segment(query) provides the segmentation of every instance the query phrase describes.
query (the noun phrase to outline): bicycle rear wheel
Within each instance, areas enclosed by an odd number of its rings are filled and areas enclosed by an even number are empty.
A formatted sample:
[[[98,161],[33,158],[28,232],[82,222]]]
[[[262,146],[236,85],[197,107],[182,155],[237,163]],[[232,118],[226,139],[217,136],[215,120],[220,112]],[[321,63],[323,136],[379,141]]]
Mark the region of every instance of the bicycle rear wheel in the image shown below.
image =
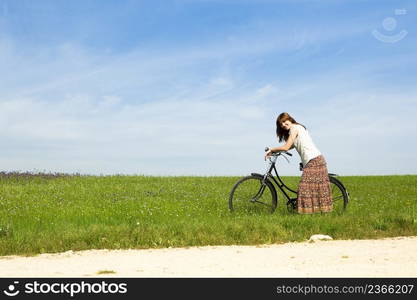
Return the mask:
[[[232,212],[255,213],[272,213],[275,211],[277,204],[277,196],[276,191],[273,185],[270,181],[266,180],[263,183],[263,178],[261,177],[251,175],[242,178],[234,185],[230,193],[229,200],[229,208]]]
[[[348,202],[348,194],[342,183],[336,178],[331,176],[329,176],[330,181],[331,189],[333,204],[333,211],[340,213],[341,213],[346,209]]]

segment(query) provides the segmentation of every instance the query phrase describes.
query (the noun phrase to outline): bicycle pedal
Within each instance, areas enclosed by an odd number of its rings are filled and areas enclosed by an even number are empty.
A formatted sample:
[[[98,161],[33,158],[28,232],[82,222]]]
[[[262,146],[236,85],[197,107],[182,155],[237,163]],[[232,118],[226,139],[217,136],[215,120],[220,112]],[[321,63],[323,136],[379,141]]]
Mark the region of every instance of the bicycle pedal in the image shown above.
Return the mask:
[[[294,209],[297,207],[297,198],[294,198],[290,199],[291,204]]]

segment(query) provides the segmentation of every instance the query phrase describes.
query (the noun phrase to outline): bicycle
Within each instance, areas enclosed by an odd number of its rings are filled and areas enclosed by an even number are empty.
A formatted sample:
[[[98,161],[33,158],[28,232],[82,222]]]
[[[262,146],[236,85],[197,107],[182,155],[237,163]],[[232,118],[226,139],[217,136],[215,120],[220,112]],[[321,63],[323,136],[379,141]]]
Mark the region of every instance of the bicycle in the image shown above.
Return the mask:
[[[273,213],[277,207],[278,201],[278,196],[277,191],[273,183],[275,183],[287,200],[286,206],[289,212],[293,212],[296,210],[297,192],[286,185],[280,177],[276,168],[276,163],[279,156],[283,156],[289,163],[289,160],[283,154],[292,156],[291,153],[284,151],[274,153],[268,157],[269,163],[265,174],[251,173],[251,175],[243,177],[236,182],[231,191],[229,197],[229,210],[232,212],[236,211],[251,212],[266,212]],[[333,202],[333,211],[341,213],[345,210],[349,201],[349,194],[346,188],[340,180],[336,178],[337,174],[332,173],[328,173],[330,182]],[[277,180],[272,174],[274,169]],[[295,194],[295,197],[290,197],[290,194]],[[300,170],[302,170],[302,165],[300,162]],[[264,150],[268,151],[269,147]]]

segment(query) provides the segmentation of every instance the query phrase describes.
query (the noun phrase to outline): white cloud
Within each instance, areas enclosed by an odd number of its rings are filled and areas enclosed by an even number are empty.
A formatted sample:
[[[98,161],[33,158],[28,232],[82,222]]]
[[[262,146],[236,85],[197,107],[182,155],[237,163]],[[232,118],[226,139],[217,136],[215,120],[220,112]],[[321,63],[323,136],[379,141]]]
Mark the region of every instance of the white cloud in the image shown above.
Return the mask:
[[[388,95],[366,86],[372,79],[357,78],[357,74],[371,73],[381,62],[366,63],[352,68],[328,68],[320,74],[313,77],[309,74],[285,85],[270,78],[266,81],[251,74],[249,64],[262,54],[304,47],[318,40],[341,38],[337,30],[310,35],[300,34],[296,36],[275,34],[276,39],[270,39],[275,30],[271,29],[265,35],[257,36],[259,32],[237,37],[224,44],[220,42],[186,49],[160,49],[155,53],[141,49],[117,56],[107,52],[93,54],[82,47],[69,43],[55,49],[41,49],[30,55],[17,51],[17,47],[9,40],[0,40],[0,66],[4,71],[0,76],[4,86],[0,93],[0,136],[6,144],[0,149],[2,169],[25,170],[37,169],[54,171],[94,173],[133,173],[182,175],[186,174],[213,175],[245,174],[252,171],[264,171],[263,148],[276,143],[274,123],[278,113],[288,111],[296,115],[298,121],[307,125],[334,170],[346,174],[375,173],[390,173],[400,165],[402,173],[417,169],[415,159],[406,166],[404,162],[415,150],[416,130],[414,122],[416,92]],[[283,164],[283,170],[289,174],[298,174],[297,167],[298,160],[295,155],[290,165]],[[394,138],[408,139],[408,147],[395,147]],[[345,34],[356,34],[356,29],[347,28]],[[353,91],[346,85],[347,81],[358,90]],[[394,150],[397,154],[385,163]],[[398,111],[402,118],[398,118],[392,111]],[[390,67],[401,62],[393,61]]]
[[[256,96],[260,97],[264,97],[267,96],[272,95],[278,92],[278,90],[275,86],[271,84],[268,84],[260,88],[256,91]]]

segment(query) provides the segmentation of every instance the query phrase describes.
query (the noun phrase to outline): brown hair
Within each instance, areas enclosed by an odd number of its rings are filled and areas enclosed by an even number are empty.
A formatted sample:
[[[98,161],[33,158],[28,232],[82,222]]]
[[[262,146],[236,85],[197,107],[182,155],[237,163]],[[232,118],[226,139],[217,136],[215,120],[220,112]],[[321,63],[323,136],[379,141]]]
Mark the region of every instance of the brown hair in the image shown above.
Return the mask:
[[[279,137],[279,142],[284,141],[282,140],[287,141],[289,136],[289,130],[287,130],[281,127],[281,123],[282,123],[288,120],[292,123],[294,124],[298,124],[306,128],[305,126],[299,123],[292,117],[286,112],[282,112],[278,117],[276,121],[276,132],[278,139]]]

